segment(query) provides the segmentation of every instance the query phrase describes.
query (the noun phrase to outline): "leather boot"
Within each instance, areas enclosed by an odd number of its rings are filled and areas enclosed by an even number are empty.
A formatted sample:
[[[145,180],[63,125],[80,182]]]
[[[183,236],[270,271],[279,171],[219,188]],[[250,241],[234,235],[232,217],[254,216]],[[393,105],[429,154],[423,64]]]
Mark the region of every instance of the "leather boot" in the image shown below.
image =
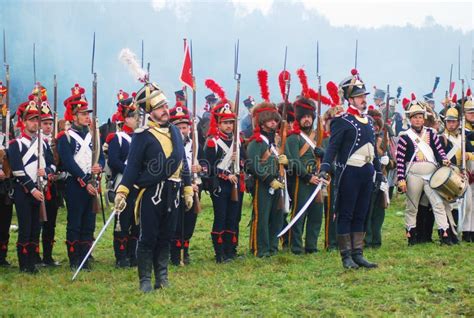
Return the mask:
[[[223,235],[222,233],[223,247],[224,252],[223,259],[224,257],[224,262],[229,262],[233,260],[232,253],[232,233],[229,231],[224,231]]]
[[[190,262],[189,247],[189,240],[185,240],[184,245],[184,263],[185,265],[189,265],[191,261]]]
[[[54,267],[60,266],[59,262],[55,261],[52,256],[52,252],[55,241],[53,240],[47,240],[43,239],[42,243],[43,249],[43,262],[45,266]]]
[[[350,234],[345,234],[341,235],[337,235],[337,239],[341,257],[342,263],[344,268],[349,269],[358,269],[359,267],[353,260],[351,255],[352,249],[351,237]]]
[[[38,273],[37,264],[37,263],[39,256],[39,244],[35,242],[30,242],[27,247],[28,251],[27,272],[33,274],[34,274]]]
[[[143,247],[139,245],[137,249],[137,262],[139,281],[139,288],[142,292],[147,293],[154,291],[151,284],[151,278],[153,263],[153,251],[147,248]]]
[[[450,246],[453,245],[452,241],[447,230],[440,229],[439,228],[438,233],[440,240],[441,245],[446,245]]]
[[[406,236],[408,240],[408,246],[412,246],[416,244],[418,244],[418,233],[416,228],[411,228],[411,229],[406,231]]]
[[[352,246],[352,258],[355,263],[361,267],[370,268],[374,268],[378,267],[378,265],[374,263],[372,263],[366,260],[363,255],[363,251],[365,232],[353,232],[352,234],[351,232]]]
[[[222,263],[224,260],[224,248],[222,234],[223,233],[213,232],[212,231],[211,235],[215,252],[215,257],[216,263]]]
[[[169,287],[168,274],[168,264],[170,256],[170,248],[169,244],[165,244],[167,245],[158,247],[155,251],[153,263],[154,270],[155,276],[155,283],[154,288],[157,289],[165,288]]]
[[[82,261],[83,261],[89,250],[92,245],[92,241],[81,241],[79,245],[80,246],[78,255],[79,255],[78,261],[78,265],[80,265]],[[82,269],[86,271],[90,271],[92,268],[91,261],[91,257],[89,254],[89,256],[86,261],[85,261],[83,266]]]
[[[0,241],[0,267],[9,267],[12,265],[6,260],[8,248],[8,241]]]
[[[175,266],[179,266],[180,264],[180,253],[182,246],[181,242],[178,238],[177,240],[172,240],[170,250],[170,258],[171,264]]]
[[[77,241],[69,242],[71,241],[66,241],[67,251],[69,260],[69,264],[72,271],[74,271],[78,268],[80,264],[79,257],[79,242]]]
[[[130,267],[130,263],[128,258],[127,255],[127,237],[119,233],[114,233],[114,243],[113,241],[114,250],[116,261],[116,268],[123,268]]]
[[[20,272],[28,272],[28,263],[29,259],[28,252],[28,243],[17,243],[17,251],[19,267]]]
[[[470,242],[472,241],[471,237],[471,233],[473,232],[469,232],[466,231],[462,232],[462,241],[465,242]]]
[[[130,267],[135,267],[137,266],[136,253],[138,239],[134,236],[129,236],[127,244],[127,251],[130,264]]]

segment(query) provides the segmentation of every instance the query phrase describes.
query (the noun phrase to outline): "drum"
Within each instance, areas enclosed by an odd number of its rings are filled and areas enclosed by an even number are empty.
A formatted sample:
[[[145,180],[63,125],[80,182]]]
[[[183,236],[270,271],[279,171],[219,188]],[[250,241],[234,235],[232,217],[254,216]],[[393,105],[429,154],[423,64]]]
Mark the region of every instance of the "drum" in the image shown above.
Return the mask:
[[[429,183],[430,187],[436,191],[442,198],[449,202],[454,202],[458,197],[462,196],[467,189],[468,184],[466,180],[465,180],[457,167],[448,167],[444,166],[437,169],[433,174],[430,179]]]

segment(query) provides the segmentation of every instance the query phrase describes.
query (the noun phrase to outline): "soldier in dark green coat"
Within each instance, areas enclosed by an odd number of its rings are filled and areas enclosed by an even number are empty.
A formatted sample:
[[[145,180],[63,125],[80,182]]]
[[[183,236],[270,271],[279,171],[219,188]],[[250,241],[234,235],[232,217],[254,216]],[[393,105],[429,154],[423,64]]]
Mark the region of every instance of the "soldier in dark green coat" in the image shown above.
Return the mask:
[[[248,169],[254,179],[253,198],[253,207],[250,240],[250,247],[253,254],[258,257],[267,257],[275,254],[278,250],[279,240],[277,236],[282,227],[283,217],[283,211],[279,205],[284,187],[284,183],[279,180],[279,164],[286,164],[288,161],[285,155],[279,155],[276,149],[275,140],[276,129],[281,118],[274,103],[264,102],[254,107],[253,111],[254,129],[254,134],[252,137],[247,149],[248,161]]]
[[[317,160],[324,156],[322,149],[317,147],[315,140],[316,132],[312,130],[313,124],[315,117],[315,105],[312,100],[305,98],[299,98],[294,104],[296,119],[293,132],[287,139],[285,151],[289,161],[288,168],[288,184],[290,195],[292,199],[292,208],[291,217],[292,219],[308,200],[320,181],[316,175],[317,171]],[[323,206],[321,192],[316,197],[316,198],[309,206],[302,217],[294,224],[289,233],[290,246],[292,253],[297,254],[317,252],[317,243],[322,222]],[[304,229],[306,230],[305,243],[303,247],[303,233]]]

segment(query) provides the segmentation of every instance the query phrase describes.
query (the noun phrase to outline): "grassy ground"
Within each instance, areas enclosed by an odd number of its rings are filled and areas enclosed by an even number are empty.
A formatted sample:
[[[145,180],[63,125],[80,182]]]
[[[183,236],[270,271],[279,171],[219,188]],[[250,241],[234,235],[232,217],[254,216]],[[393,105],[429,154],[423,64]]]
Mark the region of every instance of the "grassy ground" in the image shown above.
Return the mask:
[[[0,269],[0,283],[1,297],[0,316],[155,316],[159,315],[174,316],[342,316],[459,316],[474,317],[474,244],[464,244],[452,247],[427,244],[407,248],[403,229],[402,202],[397,199],[388,211],[384,227],[382,249],[366,251],[366,257],[379,263],[379,269],[373,270],[343,271],[337,252],[320,252],[315,255],[295,256],[285,251],[269,259],[257,259],[248,254],[248,230],[247,225],[250,215],[250,203],[247,197],[241,227],[242,237],[240,251],[246,257],[229,264],[215,264],[209,235],[212,218],[210,201],[205,199],[191,248],[192,265],[180,268],[170,268],[171,288],[145,295],[138,291],[137,269],[115,270],[112,248],[112,227],[106,234],[94,253],[96,260],[94,271],[81,273],[76,282],[72,283],[64,244],[65,230],[65,210],[61,211],[58,221],[56,257],[64,265],[55,269],[44,269],[36,277],[19,273],[14,248],[16,236],[14,232],[10,245],[9,259],[16,268]],[[98,218],[97,226],[102,226],[102,219]]]

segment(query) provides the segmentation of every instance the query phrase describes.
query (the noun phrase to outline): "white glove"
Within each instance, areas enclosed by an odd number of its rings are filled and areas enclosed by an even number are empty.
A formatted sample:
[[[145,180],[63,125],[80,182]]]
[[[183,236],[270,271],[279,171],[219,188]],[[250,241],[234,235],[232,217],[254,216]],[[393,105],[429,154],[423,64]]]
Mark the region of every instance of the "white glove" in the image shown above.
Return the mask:
[[[386,182],[381,182],[380,185],[380,190],[383,192],[387,192],[389,188],[388,183]]]
[[[389,157],[385,155],[380,158],[380,162],[381,164],[386,166],[387,164],[388,166],[389,161]]]
[[[125,209],[127,204],[126,203],[127,194],[126,194],[122,192],[117,192],[119,193],[116,193],[114,201],[114,209],[117,214],[119,214]]]

